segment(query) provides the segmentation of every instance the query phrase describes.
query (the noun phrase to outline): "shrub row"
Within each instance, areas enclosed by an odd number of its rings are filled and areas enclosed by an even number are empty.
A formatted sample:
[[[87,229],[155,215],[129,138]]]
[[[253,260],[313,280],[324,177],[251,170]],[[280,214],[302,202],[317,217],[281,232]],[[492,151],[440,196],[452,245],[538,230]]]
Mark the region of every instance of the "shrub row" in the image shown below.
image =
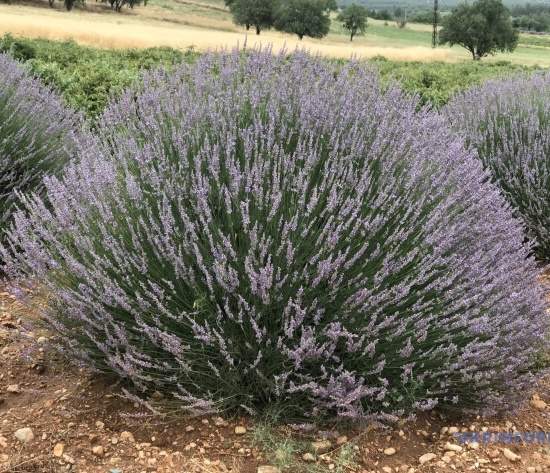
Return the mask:
[[[85,130],[77,135],[76,156],[61,175],[44,178],[45,193],[24,194],[1,254],[4,270],[13,278],[38,284],[53,296],[43,315],[62,349],[91,368],[117,375],[146,399],[157,390],[192,413],[235,408],[255,413],[278,405],[288,418],[390,416],[441,407],[481,410],[514,402],[537,371],[534,356],[544,348],[548,322],[534,262],[529,256],[522,229],[474,153],[447,126],[444,119],[393,87],[383,89],[375,72],[354,62],[338,67],[298,52],[289,57],[258,51],[202,56],[194,65],[182,64],[170,72],[147,72],[139,89],[126,92],[104,112],[93,135]]]
[[[111,96],[120,94],[124,89],[135,84],[139,78],[140,70],[161,67],[170,68],[183,61],[193,62],[198,55],[190,50],[183,52],[170,48],[152,48],[140,50],[105,50],[81,46],[69,41],[63,42],[38,39],[18,38],[6,35],[0,39],[0,51],[8,52],[17,59],[26,63],[32,73],[36,75],[44,82],[60,92],[69,105],[82,111],[92,118],[97,118],[103,111]],[[506,62],[471,62],[460,64],[390,61],[381,56],[371,61],[379,71],[383,84],[389,84],[396,80],[407,91],[419,95],[422,104],[429,104],[440,108],[457,92],[464,90],[485,80],[523,71],[527,72],[535,69]]]

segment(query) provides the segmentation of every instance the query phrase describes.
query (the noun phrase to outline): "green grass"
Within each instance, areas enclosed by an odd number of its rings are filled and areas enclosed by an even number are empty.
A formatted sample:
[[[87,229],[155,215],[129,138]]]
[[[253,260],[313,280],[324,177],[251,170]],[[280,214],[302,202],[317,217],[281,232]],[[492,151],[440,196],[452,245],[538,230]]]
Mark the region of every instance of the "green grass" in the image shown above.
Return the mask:
[[[347,471],[353,471],[358,465],[356,461],[357,453],[354,442],[347,442],[340,446],[334,446],[327,454],[330,458],[325,460],[322,455],[315,455],[311,445],[311,440],[297,438],[289,432],[283,432],[276,425],[269,422],[260,422],[255,425],[252,434],[252,443],[263,452],[268,463],[279,468],[282,472],[325,473],[331,471],[337,473],[343,473]],[[302,455],[307,452],[313,454],[316,462],[306,462],[302,460]],[[330,470],[330,464],[334,465]]]

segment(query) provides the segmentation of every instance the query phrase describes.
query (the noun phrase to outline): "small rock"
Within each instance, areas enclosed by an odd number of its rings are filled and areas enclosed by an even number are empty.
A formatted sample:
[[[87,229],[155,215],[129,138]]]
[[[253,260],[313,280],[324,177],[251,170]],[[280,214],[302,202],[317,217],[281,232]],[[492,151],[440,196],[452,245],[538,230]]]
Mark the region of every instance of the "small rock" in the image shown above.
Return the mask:
[[[440,433],[441,435],[445,435],[448,431],[448,427],[442,427],[440,431]]]
[[[72,465],[75,464],[75,459],[70,456],[66,454],[64,454],[62,458],[63,458],[63,461]]]
[[[393,472],[392,468],[388,466],[384,466],[382,469],[384,473],[393,473]]]
[[[546,410],[547,406],[546,402],[542,400],[537,396],[539,395],[534,395],[530,402],[531,406],[538,410]]]
[[[268,465],[259,465],[257,469],[257,473],[281,473],[279,469],[276,467]]]
[[[98,420],[95,424],[96,428],[99,428],[97,429],[102,430],[104,428],[104,424],[103,422]]]
[[[302,459],[307,462],[315,462],[315,457],[312,453],[308,452],[307,452],[302,455]]]
[[[58,443],[54,446],[53,451],[53,455],[56,457],[60,458],[62,457],[64,452],[65,444],[61,443]]]
[[[527,473],[536,473],[536,468],[531,466],[532,467],[527,467],[526,470]]]
[[[384,450],[384,454],[388,456],[392,456],[393,455],[396,453],[396,449],[392,447],[390,447],[385,449]]]
[[[460,452],[464,449],[461,446],[447,442],[444,447],[444,449],[448,451]]]
[[[246,434],[247,430],[244,426],[236,426],[234,430],[235,434],[237,435],[241,435]]]
[[[328,440],[324,440],[320,441],[316,441],[311,443],[311,445],[313,449],[316,453],[321,453],[325,452],[330,449],[332,445],[330,441]]]
[[[132,443],[136,442],[135,441],[135,439],[132,433],[128,431],[122,431],[120,435],[120,440],[124,442],[124,441],[128,441]]]
[[[94,446],[92,449],[92,453],[96,456],[100,457],[104,455],[104,449],[102,446],[98,445],[99,446]]]
[[[507,448],[503,448],[502,452],[507,459],[513,462],[519,461],[521,458],[521,456],[514,453],[514,452]]]
[[[189,425],[185,427],[185,431],[188,433],[192,432],[196,429],[193,426]]]
[[[49,340],[46,337],[42,336],[41,336],[37,339],[37,343],[40,344],[44,344]]]
[[[425,454],[420,457],[419,458],[419,462],[421,465],[431,461],[435,459],[438,456],[435,454],[430,452]]]
[[[497,458],[500,454],[500,451],[497,449],[491,449],[487,451],[487,456],[488,454],[489,458],[493,459]]]
[[[226,421],[221,417],[216,417],[214,420],[214,425],[217,427],[225,427],[228,425]]]
[[[480,446],[481,445],[477,442],[472,442],[467,444],[468,448],[472,450],[478,450]]]
[[[34,438],[34,434],[31,428],[20,428],[14,434],[17,439],[18,440],[23,443],[27,443],[31,442]]]
[[[345,436],[339,436],[336,440],[336,444],[340,446],[348,442],[348,437],[344,435]]]
[[[447,432],[452,435],[459,432],[459,431],[458,427],[454,426],[452,426],[448,428]]]
[[[184,447],[185,452],[186,451],[189,451],[195,448],[196,448],[197,444],[194,442],[192,442],[190,443]]]
[[[17,384],[10,384],[12,385],[8,385],[6,389],[7,392],[12,394],[16,394],[20,393],[19,385]]]
[[[7,448],[7,440],[4,436],[0,435],[0,448]]]

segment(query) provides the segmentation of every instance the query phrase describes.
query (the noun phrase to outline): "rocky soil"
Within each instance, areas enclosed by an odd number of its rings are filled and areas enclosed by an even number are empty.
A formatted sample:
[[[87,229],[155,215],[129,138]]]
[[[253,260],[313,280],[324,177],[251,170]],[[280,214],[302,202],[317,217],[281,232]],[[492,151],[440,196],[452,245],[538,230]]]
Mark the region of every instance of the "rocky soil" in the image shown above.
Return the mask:
[[[550,442],[479,443],[459,444],[454,434],[458,432],[511,432],[546,431],[550,434],[550,378],[525,393],[525,404],[521,410],[498,418],[445,418],[436,414],[385,430],[373,426],[345,430],[340,426],[328,431],[315,430],[305,435],[282,425],[276,432],[283,449],[287,438],[295,440],[304,450],[295,452],[292,463],[281,461],[278,448],[265,448],[256,434],[258,428],[250,419],[217,417],[186,419],[171,415],[161,418],[148,416],[140,406],[120,397],[121,387],[114,382],[72,367],[49,347],[49,334],[31,329],[29,323],[31,317],[8,292],[1,292],[0,297],[0,473],[34,472],[39,473],[67,472],[90,473],[199,473],[282,473],[321,472],[328,471],[361,473],[484,472],[550,472]],[[344,450],[352,453],[347,462],[338,460]]]

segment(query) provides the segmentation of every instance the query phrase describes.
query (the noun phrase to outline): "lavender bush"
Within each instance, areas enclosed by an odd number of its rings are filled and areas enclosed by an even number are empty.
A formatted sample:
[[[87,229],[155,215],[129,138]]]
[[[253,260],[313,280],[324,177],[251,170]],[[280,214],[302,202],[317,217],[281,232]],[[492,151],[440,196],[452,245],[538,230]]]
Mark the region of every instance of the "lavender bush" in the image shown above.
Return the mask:
[[[521,76],[501,81],[492,81],[457,96],[445,109],[445,113],[452,125],[466,140],[469,146],[476,150],[485,168],[489,170],[493,179],[499,186],[525,227],[528,237],[532,240],[537,257],[544,262],[550,262],[550,74],[546,73],[529,76]]]
[[[547,324],[533,262],[528,258],[521,230],[479,164],[444,126],[443,118],[426,110],[415,112],[418,103],[394,88],[382,93],[376,75],[351,62],[340,70],[300,52],[290,58],[257,51],[243,57],[241,53],[203,56],[195,65],[183,65],[173,73],[149,73],[140,93],[129,92],[105,112],[98,138],[84,137],[80,144],[79,161],[69,167],[62,179],[47,178],[47,199],[27,197],[3,253],[10,275],[31,277],[57,297],[45,317],[58,334],[66,350],[87,365],[123,378],[146,398],[157,390],[194,413],[233,407],[256,412],[275,403],[284,408],[286,418],[325,415],[349,417],[400,415],[440,405],[479,408],[510,403],[530,378],[533,354],[540,349]]]
[[[40,192],[43,175],[57,173],[69,159],[71,143],[70,135],[79,120],[78,116],[66,108],[55,94],[37,81],[29,77],[19,64],[6,55],[0,53],[0,241],[7,230],[14,210],[18,192],[25,192],[29,191]]]

